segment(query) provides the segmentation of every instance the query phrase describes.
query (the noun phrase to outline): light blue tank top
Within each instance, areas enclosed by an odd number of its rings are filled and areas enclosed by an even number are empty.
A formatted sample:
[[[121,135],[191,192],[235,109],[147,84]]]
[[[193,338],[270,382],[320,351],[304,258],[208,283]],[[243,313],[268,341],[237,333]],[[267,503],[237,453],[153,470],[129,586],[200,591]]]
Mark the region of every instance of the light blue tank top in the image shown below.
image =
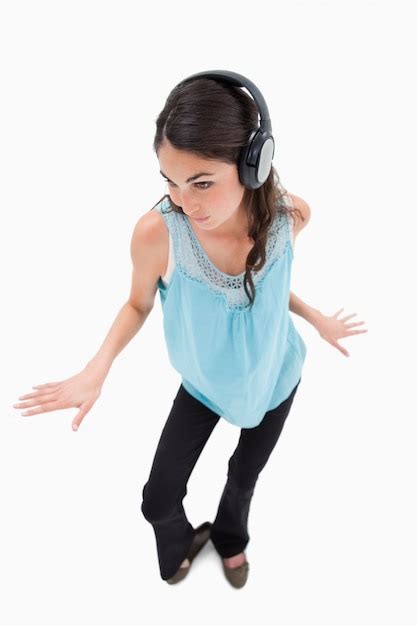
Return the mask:
[[[275,408],[286,399],[300,380],[306,353],[306,345],[294,325],[289,313],[290,280],[293,251],[291,236],[291,216],[278,211],[269,231],[266,246],[266,262],[259,272],[251,272],[257,293],[252,308],[243,286],[244,273],[234,276],[223,273],[209,259],[192,228],[187,216],[171,210],[169,197],[165,197],[153,208],[161,213],[169,232],[175,264],[168,286],[160,278],[158,283],[164,322],[164,331],[169,359],[173,367],[182,377],[182,385],[191,395],[232,424],[242,428],[252,428],[259,424],[267,411]]]

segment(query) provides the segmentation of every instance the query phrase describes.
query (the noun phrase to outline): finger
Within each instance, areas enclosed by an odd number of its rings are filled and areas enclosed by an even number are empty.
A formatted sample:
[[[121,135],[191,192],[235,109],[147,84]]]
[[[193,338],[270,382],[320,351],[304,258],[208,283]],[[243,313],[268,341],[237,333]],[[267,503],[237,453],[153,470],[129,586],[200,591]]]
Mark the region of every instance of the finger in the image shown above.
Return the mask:
[[[354,314],[350,314],[342,318],[340,318],[340,321],[344,322],[345,321],[355,316],[356,315],[358,314],[356,313],[352,313]]]
[[[22,403],[17,403],[13,404],[13,407],[19,409],[24,409],[29,406],[30,406],[29,404],[21,402]]]
[[[343,312],[343,307],[337,311],[332,317],[336,317],[337,319],[337,317],[342,310]]]
[[[349,357],[350,355],[344,347],[339,344],[336,343],[335,346],[343,355]]]
[[[70,407],[61,402],[51,402],[43,403],[43,404],[20,414],[25,416],[30,415],[34,415],[42,413],[49,412]],[[32,406],[36,404],[35,402]],[[26,406],[31,406],[30,404]]]
[[[43,411],[40,409],[29,409],[31,410],[26,410],[20,414],[23,416],[32,415],[39,413]],[[22,408],[24,408],[23,406]]]
[[[33,407],[37,407],[41,406],[38,404],[40,403],[34,402],[30,403],[20,403],[13,405],[14,407],[18,409],[22,409],[26,411],[27,412],[22,413],[22,415],[26,415],[29,414],[29,410],[33,410]]]
[[[13,405],[16,408],[21,408],[25,409],[30,407],[39,406],[40,404],[58,399],[56,394],[52,395],[50,394],[44,394],[41,401],[39,394],[27,394],[26,398],[34,398],[25,402],[17,403]]]
[[[359,322],[355,322],[348,324],[344,325],[348,328],[352,328],[352,327],[360,325],[365,323],[365,321],[357,321]]]
[[[36,385],[32,386],[33,389],[37,389],[44,388],[49,386],[53,386],[59,384],[58,382],[50,382],[52,383],[48,383]]]
[[[44,395],[50,394],[51,392],[51,390],[49,389],[44,391],[39,391],[31,393],[26,394],[18,397],[19,400],[23,400],[33,398],[39,398]]]
[[[76,431],[78,430],[79,426],[87,413],[90,409],[92,405],[92,403],[87,403],[82,405],[78,413],[75,417],[72,423],[72,428],[75,432]]]

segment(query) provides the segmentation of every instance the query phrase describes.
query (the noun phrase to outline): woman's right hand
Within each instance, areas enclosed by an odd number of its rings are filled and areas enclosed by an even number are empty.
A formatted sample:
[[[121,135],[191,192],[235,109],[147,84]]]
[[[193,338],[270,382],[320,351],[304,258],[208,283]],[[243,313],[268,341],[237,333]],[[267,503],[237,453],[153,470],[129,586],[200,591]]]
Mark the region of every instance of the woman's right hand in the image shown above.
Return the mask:
[[[42,384],[33,386],[32,388],[38,390],[19,397],[19,400],[26,400],[26,402],[17,403],[12,406],[18,409],[27,409],[30,407],[37,407],[26,411],[22,415],[31,415],[58,410],[66,408],[76,407],[80,409],[72,423],[72,428],[75,432],[84,418],[101,394],[101,388],[105,378],[105,373],[101,370],[97,368],[87,366],[84,370],[71,377],[61,381]]]

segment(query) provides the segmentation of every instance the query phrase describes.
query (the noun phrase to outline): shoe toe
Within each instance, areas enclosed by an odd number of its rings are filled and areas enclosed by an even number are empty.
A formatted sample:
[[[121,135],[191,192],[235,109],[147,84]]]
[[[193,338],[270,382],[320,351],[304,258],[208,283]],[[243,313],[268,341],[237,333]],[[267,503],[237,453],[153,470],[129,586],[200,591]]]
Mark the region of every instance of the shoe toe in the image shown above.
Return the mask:
[[[210,538],[212,523],[207,521],[198,526],[195,530],[194,538],[186,558],[190,560],[190,565],[186,567],[180,567],[174,575],[165,581],[169,584],[174,584],[184,579],[189,572],[192,562]]]
[[[168,579],[165,581],[169,584],[174,584],[179,582],[185,578],[189,572],[190,566],[186,566],[188,567],[180,567],[174,575]]]
[[[248,578],[249,568],[249,564],[247,561],[240,566],[233,568],[226,567],[222,560],[223,568],[226,578],[233,587],[238,588],[243,587],[246,583]]]

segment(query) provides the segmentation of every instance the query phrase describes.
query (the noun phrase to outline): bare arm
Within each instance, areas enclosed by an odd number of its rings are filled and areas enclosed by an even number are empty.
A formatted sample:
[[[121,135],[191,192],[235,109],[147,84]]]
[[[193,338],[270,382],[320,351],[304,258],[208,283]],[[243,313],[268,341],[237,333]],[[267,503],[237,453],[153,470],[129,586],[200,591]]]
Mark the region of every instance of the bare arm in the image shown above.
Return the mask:
[[[157,288],[166,241],[162,237],[164,224],[155,214],[147,213],[136,223],[131,242],[131,254],[133,265],[131,292],[128,301],[124,303],[117,315],[103,343],[97,353],[80,372],[66,379],[32,386],[33,391],[18,398],[23,401],[12,405],[17,409],[29,409],[21,415],[33,415],[76,406],[79,410],[72,422],[72,428],[75,432],[100,395],[102,386],[114,359],[136,334],[142,326],[153,307],[154,298]]]
[[[318,320],[322,315],[320,311],[312,307],[303,301],[297,296],[292,292],[290,292],[289,306],[289,310],[302,317],[314,326]]]
[[[352,328],[361,325],[364,321],[346,323],[357,313],[346,315],[341,318],[338,317],[344,308],[339,309],[336,313],[330,316],[325,315],[318,310],[305,303],[297,296],[292,292],[290,292],[289,305],[289,310],[302,317],[311,324],[317,330],[321,337],[346,356],[350,356],[347,350],[337,341],[341,338],[349,336],[368,332],[367,329],[352,330]],[[311,210],[308,204],[302,199],[297,196],[289,194],[292,200],[293,206],[299,208],[304,217],[304,221],[298,221],[294,226],[293,232],[294,240],[302,228],[306,227],[311,215]]]
[[[130,302],[126,302],[121,308],[96,355],[87,363],[86,369],[94,370],[98,377],[104,380],[108,373],[115,358],[133,338],[141,328],[150,312],[141,311],[135,308]]]
[[[96,371],[98,376],[105,378],[115,358],[140,330],[153,307],[158,282],[161,268],[161,254],[164,250],[161,234],[161,220],[152,212],[146,212],[138,221],[132,234],[130,251],[132,262],[132,268],[131,291],[127,302],[122,306],[97,354],[88,362],[87,368]]]
[[[292,292],[290,292],[289,306],[289,310],[305,319],[314,326],[316,321],[321,315],[320,311],[312,307],[304,302]],[[293,194],[289,194],[292,201],[293,207],[298,208],[304,217],[304,221],[298,220],[296,222],[293,229],[293,234],[294,242],[299,233],[309,222],[311,214],[310,206],[301,198]]]
[[[367,329],[352,330],[351,328],[364,324],[364,321],[346,323],[357,313],[349,314],[341,318],[337,317],[343,312],[343,308],[339,309],[336,313],[330,316],[325,315],[318,310],[305,303],[293,293],[290,293],[289,310],[301,316],[314,326],[322,338],[340,351],[345,356],[350,356],[349,352],[337,341],[341,338],[349,336],[368,332]]]

